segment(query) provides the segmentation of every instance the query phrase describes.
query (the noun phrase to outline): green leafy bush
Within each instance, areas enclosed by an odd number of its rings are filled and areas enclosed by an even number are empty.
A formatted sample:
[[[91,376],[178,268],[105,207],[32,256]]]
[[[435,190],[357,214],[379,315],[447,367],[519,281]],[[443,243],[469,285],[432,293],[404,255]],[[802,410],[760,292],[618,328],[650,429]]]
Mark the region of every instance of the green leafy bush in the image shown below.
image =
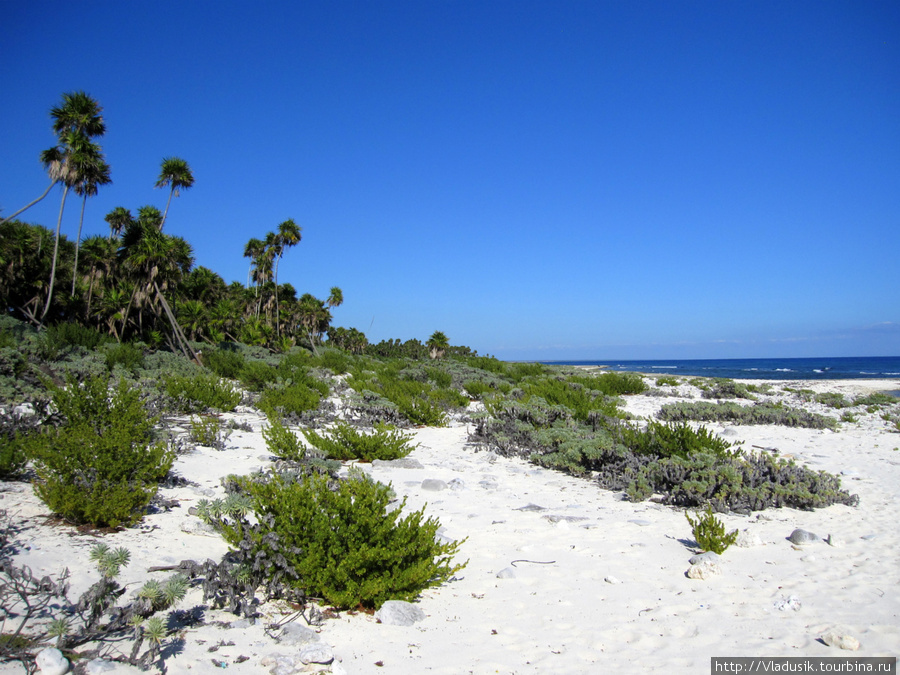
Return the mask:
[[[332,428],[326,436],[309,429],[303,429],[302,433],[310,445],[323,452],[330,458],[340,460],[358,459],[363,461],[384,460],[392,460],[407,456],[416,447],[411,444],[412,435],[402,433],[390,425],[376,423],[373,433],[366,434],[345,423],[339,423]]]
[[[728,421],[740,424],[750,424],[759,425],[766,424],[817,429],[834,429],[838,425],[834,418],[809,412],[803,409],[795,409],[776,403],[768,402],[745,406],[731,402],[681,402],[664,405],[657,414],[658,419],[673,422],[689,420],[712,422]]]
[[[166,393],[174,400],[177,408],[180,412],[201,412],[206,410],[233,411],[242,399],[242,393],[229,383],[214,375],[202,372],[192,376],[169,376],[164,378],[163,382]]]
[[[710,382],[708,387],[703,390],[702,394],[703,398],[714,399],[731,399],[738,398],[756,400],[747,385],[726,379],[715,379]]]
[[[144,355],[143,350],[133,343],[113,343],[106,347],[105,352],[105,356],[107,371],[111,373],[117,364],[133,374],[143,367],[144,361]]]
[[[280,421],[276,419],[270,419],[268,426],[262,430],[262,434],[265,441],[270,452],[280,458],[292,461],[299,461],[303,459],[305,455],[305,450],[298,437]]]
[[[838,409],[848,407],[849,403],[846,399],[843,394],[836,392],[829,392],[827,393],[822,393],[815,395],[814,400],[819,403],[823,404],[830,407]]]
[[[864,406],[869,407],[876,406],[890,406],[900,404],[900,399],[885,393],[876,392],[863,397],[858,398],[853,401],[853,406]]]
[[[29,449],[38,477],[34,490],[52,511],[71,521],[99,526],[115,526],[136,522],[157,490],[159,481],[166,476],[174,460],[174,454],[163,442],[154,442],[153,429],[156,419],[148,416],[141,402],[139,393],[122,382],[110,393],[108,379],[100,377],[90,378],[80,385],[71,376],[66,387],[53,389],[53,403],[67,422],[57,429],[50,429],[30,439]]]
[[[319,406],[322,396],[328,393],[328,385],[314,379],[304,377],[304,379],[287,385],[269,387],[264,390],[257,405],[271,419],[292,415],[297,415],[309,410],[314,410]]]
[[[66,322],[48,326],[39,338],[38,355],[45,360],[55,360],[64,352],[80,347],[87,351],[93,351],[102,343],[111,339],[91,328],[86,327],[76,323]]]
[[[220,377],[235,380],[240,378],[242,371],[247,364],[246,360],[241,352],[236,349],[221,346],[203,354],[203,363],[207,368]]]
[[[311,475],[294,480],[286,476],[277,476],[267,481],[244,479],[239,484],[251,499],[258,525],[238,516],[221,524],[223,536],[232,546],[252,544],[264,556],[274,533],[280,551],[297,577],[289,582],[311,595],[321,597],[338,608],[378,607],[390,599],[413,600],[426,588],[446,581],[465,565],[453,565],[451,560],[463,542],[440,543],[436,538],[440,523],[434,518],[424,519],[424,508],[400,518],[405,500],[396,509],[391,504],[391,488],[359,475],[331,486],[325,476]]]
[[[711,551],[720,555],[730,546],[735,543],[738,535],[737,529],[726,535],[724,524],[714,515],[712,508],[708,506],[704,514],[698,514],[695,520],[685,511],[685,515],[692,528],[692,534],[699,547],[705,551]]]
[[[680,380],[676,377],[670,376],[661,376],[656,378],[656,386],[677,386],[680,384]]]
[[[243,386],[250,391],[261,391],[268,385],[277,381],[278,375],[276,368],[271,365],[261,361],[248,361],[240,370],[238,374],[238,378]]]
[[[222,422],[218,417],[206,415],[191,419],[190,440],[196,444],[220,450],[224,450],[226,441],[232,430],[224,428]]]

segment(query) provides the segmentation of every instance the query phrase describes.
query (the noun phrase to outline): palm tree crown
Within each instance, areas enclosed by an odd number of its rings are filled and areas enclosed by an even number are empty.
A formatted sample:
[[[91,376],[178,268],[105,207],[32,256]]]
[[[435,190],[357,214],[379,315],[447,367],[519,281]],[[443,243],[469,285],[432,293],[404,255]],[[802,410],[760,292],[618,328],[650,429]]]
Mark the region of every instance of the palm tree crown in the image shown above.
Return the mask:
[[[173,196],[179,196],[181,190],[186,190],[193,186],[194,182],[194,177],[188,164],[184,159],[173,157],[163,158],[160,174],[155,186],[159,188],[170,186],[170,193],[160,227],[164,225],[167,215],[170,203]]]

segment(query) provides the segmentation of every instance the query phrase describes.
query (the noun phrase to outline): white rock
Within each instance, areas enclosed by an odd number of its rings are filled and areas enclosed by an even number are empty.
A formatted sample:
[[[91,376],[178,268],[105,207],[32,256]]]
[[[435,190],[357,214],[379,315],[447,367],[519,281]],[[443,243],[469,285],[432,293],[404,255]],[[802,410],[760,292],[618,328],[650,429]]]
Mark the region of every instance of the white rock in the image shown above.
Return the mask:
[[[320,637],[316,631],[306,626],[296,623],[289,623],[284,625],[278,638],[279,643],[291,645],[303,645],[320,641]]]
[[[385,602],[382,606],[375,614],[376,617],[381,623],[391,625],[409,626],[421,620],[425,619],[425,614],[420,608],[408,602],[390,600]]]
[[[35,662],[41,673],[45,675],[62,675],[69,670],[69,661],[65,658],[60,650],[55,648],[46,648],[36,655]]]
[[[300,660],[305,664],[315,663],[318,664],[331,664],[334,660],[334,653],[329,645],[320,643],[318,644],[310,644],[303,647],[300,652]]]
[[[830,630],[820,637],[824,643],[830,646],[838,647],[845,650],[855,651],[860,648],[860,643],[858,639],[850,635],[834,630]]]
[[[740,531],[736,540],[735,545],[741,548],[750,548],[763,545],[763,543],[759,535],[749,529],[745,529]]]
[[[721,569],[718,564],[710,562],[704,562],[691,566],[686,572],[686,576],[691,579],[698,580],[706,580],[721,574]]]
[[[791,595],[786,598],[782,598],[774,603],[774,607],[780,611],[785,611],[790,610],[795,611],[799,611],[802,606],[798,596]]]
[[[609,575],[604,578],[604,582],[611,584],[618,584],[622,582],[614,576],[613,575]]]
[[[509,567],[503,569],[497,573],[496,578],[501,579],[508,579],[515,578],[515,573],[513,569]]]
[[[137,667],[129,664],[114,661],[110,661],[98,658],[90,661],[85,665],[84,671],[86,675],[140,675],[144,672]]]

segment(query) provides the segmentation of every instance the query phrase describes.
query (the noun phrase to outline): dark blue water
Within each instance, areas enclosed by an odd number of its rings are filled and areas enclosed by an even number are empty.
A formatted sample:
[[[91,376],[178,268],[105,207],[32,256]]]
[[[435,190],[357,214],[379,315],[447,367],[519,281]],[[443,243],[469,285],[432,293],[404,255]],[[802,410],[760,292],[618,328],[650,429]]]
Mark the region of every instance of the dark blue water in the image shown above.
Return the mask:
[[[662,375],[695,376],[738,379],[773,379],[796,380],[879,378],[900,378],[900,357],[843,357],[839,358],[729,359],[695,360],[571,361],[545,362],[560,365],[583,365],[606,366],[611,370],[649,373]]]

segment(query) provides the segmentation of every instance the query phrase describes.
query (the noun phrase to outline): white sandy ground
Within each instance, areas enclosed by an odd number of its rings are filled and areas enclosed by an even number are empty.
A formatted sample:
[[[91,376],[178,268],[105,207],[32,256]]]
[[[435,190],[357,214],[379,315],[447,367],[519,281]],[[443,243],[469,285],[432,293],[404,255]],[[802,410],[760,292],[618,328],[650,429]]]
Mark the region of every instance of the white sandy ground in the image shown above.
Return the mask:
[[[900,649],[900,436],[876,415],[863,414],[836,432],[765,426],[709,426],[730,440],[777,450],[813,468],[843,474],[843,486],[860,497],[859,507],[835,506],[810,512],[783,508],[749,516],[723,515],[726,526],[756,533],[762,544],[749,548],[731,547],[723,556],[721,576],[703,581],[686,578],[692,533],[682,510],[647,502],[633,504],[591,482],[501,457],[466,444],[471,425],[457,421],[446,428],[416,429],[418,470],[363,465],[375,479],[390,483],[411,510],[426,505],[426,515],[438,517],[448,537],[466,539],[459,557],[469,563],[453,582],[425,591],[418,604],[427,617],[410,628],[380,624],[372,615],[343,613],[316,629],[338,657],[334,671],[361,675],[371,673],[709,673],[711,656],[897,656]],[[133,590],[150,577],[166,579],[170,572],[147,573],[148,567],[209,558],[218,561],[227,548],[221,539],[198,528],[199,520],[187,511],[201,499],[222,495],[220,477],[232,473],[245,474],[270,462],[260,431],[265,419],[247,410],[234,417],[251,422],[254,432],[235,431],[223,452],[203,447],[177,459],[175,471],[201,485],[161,491],[181,504],[169,512],[147,515],[137,527],[106,535],[81,534],[69,527],[45,523],[48,511],[25,482],[0,484],[0,504],[18,529],[16,563],[30,565],[37,574],[55,574],[67,566],[72,574],[72,599],[97,579],[88,555],[96,541],[131,549],[131,561],[119,578]],[[296,654],[297,648],[279,644],[264,631],[264,624],[291,619],[291,609],[273,602],[262,607],[264,619],[251,626],[222,611],[203,610],[206,625],[190,629],[164,649],[166,673],[236,673],[267,673],[266,656]],[[776,391],[787,385],[854,395],[900,389],[897,379],[813,382],[774,382]],[[856,653],[827,646],[818,638],[834,627],[857,638],[862,645]],[[816,543],[797,549],[785,539],[796,527],[834,538],[838,546]],[[646,417],[673,398],[639,396],[627,398],[627,410]],[[423,479],[456,481],[455,488],[433,493],[422,490]],[[194,589],[177,607],[184,610],[202,606],[201,593]],[[800,602],[797,610],[775,607],[792,595]],[[0,673],[22,672],[18,664],[4,664]],[[514,578],[496,577],[505,568],[514,571]],[[546,508],[542,511],[517,510],[530,504]],[[835,411],[811,404],[819,412],[836,415]],[[130,642],[109,649],[129,651]]]

